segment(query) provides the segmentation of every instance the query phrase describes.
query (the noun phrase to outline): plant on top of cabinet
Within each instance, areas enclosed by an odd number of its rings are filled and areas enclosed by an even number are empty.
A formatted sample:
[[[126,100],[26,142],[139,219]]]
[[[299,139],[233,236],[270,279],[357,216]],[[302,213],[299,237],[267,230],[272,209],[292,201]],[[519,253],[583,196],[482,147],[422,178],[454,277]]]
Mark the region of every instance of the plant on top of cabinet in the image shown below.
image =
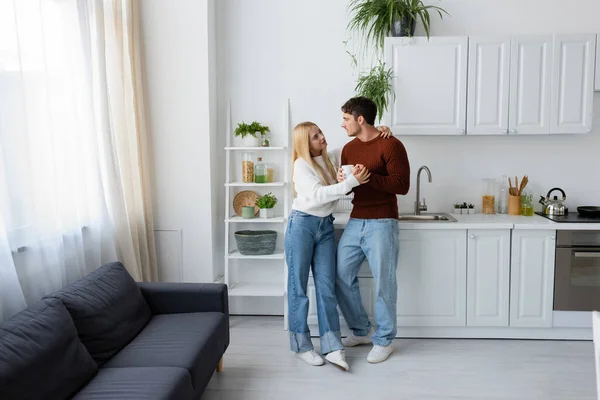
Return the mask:
[[[419,19],[423,25],[427,38],[429,39],[431,23],[430,11],[436,11],[442,20],[444,14],[449,15],[443,8],[433,5],[425,5],[422,0],[351,0],[349,5],[350,11],[353,16],[348,25],[349,30],[356,30],[362,33],[365,37],[367,46],[371,40],[379,49],[383,50],[384,42],[385,37],[390,35],[395,36],[413,36],[417,20]]]
[[[255,121],[249,124],[247,124],[242,121],[237,126],[234,132],[234,137],[241,137],[246,145],[252,147],[257,147],[262,145],[261,137],[266,135],[266,133],[270,131],[269,127],[261,124],[259,122]]]
[[[366,74],[361,73],[358,79],[355,89],[356,94],[360,96],[364,96],[371,99],[376,104],[378,113],[378,119],[380,122],[384,112],[386,112],[388,107],[390,95],[395,97],[390,79],[393,77],[392,69],[386,69],[385,64],[380,61],[379,60],[379,65],[372,67],[370,71]]]

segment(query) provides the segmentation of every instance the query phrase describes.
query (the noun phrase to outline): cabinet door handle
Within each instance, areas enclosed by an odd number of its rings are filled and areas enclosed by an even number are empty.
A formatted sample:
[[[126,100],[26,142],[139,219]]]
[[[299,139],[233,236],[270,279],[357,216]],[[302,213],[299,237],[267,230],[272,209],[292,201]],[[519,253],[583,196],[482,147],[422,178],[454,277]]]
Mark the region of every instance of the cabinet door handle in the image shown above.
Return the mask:
[[[513,134],[517,132],[516,129],[512,129],[513,130],[509,130],[511,131],[509,132]]]
[[[555,236],[550,236],[549,239],[553,241],[555,240]]]
[[[474,234],[470,234],[469,236],[472,240],[473,238],[474,240],[475,236]]]
[[[464,134],[465,132],[464,128],[463,130],[462,128],[460,131],[461,134]]]
[[[600,252],[574,252],[574,257],[577,258],[600,258]]]

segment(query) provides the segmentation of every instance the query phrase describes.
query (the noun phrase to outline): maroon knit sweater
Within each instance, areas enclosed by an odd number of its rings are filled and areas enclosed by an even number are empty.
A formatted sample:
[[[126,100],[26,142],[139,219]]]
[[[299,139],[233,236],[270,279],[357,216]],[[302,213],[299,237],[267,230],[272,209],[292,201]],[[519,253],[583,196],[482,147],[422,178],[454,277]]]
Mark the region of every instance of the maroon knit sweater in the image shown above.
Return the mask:
[[[362,164],[371,172],[370,181],[353,189],[354,194],[353,207],[351,218],[365,219],[398,218],[397,194],[404,195],[409,191],[410,183],[410,166],[405,148],[401,141],[394,137],[384,138],[380,136],[367,142],[362,142],[357,138],[346,144],[341,153],[341,159],[342,165],[350,165]]]

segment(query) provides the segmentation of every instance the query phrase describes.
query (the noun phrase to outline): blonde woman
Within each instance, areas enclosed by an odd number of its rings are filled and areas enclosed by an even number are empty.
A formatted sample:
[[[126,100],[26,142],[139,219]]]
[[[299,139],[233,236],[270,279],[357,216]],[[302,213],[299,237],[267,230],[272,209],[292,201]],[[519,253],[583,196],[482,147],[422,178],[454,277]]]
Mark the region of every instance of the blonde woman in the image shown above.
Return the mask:
[[[332,214],[337,201],[354,188],[369,181],[370,172],[361,165],[356,165],[351,176],[340,183],[336,183],[338,162],[335,156],[328,155],[326,139],[319,127],[311,122],[304,122],[297,125],[293,131],[292,166],[293,188],[296,195],[288,221],[285,239],[285,250],[288,269],[288,318],[291,349],[298,358],[313,366],[324,365],[323,359],[314,351],[307,322],[309,303],[306,292],[309,272],[312,269],[317,301],[317,311],[321,352],[328,361],[347,371],[349,367],[346,361],[341,341],[339,319],[335,290],[335,257],[336,249]],[[388,127],[379,127],[383,137],[391,136]]]

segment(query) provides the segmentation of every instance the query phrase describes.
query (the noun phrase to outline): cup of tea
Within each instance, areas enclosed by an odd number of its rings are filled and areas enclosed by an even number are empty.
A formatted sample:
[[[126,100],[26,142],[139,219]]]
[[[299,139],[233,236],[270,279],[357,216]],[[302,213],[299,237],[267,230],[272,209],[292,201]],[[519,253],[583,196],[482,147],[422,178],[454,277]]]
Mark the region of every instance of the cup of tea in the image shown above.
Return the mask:
[[[344,165],[340,168],[342,168],[343,172],[344,173],[346,177],[349,177],[351,175],[353,175],[353,171],[354,165]]]

